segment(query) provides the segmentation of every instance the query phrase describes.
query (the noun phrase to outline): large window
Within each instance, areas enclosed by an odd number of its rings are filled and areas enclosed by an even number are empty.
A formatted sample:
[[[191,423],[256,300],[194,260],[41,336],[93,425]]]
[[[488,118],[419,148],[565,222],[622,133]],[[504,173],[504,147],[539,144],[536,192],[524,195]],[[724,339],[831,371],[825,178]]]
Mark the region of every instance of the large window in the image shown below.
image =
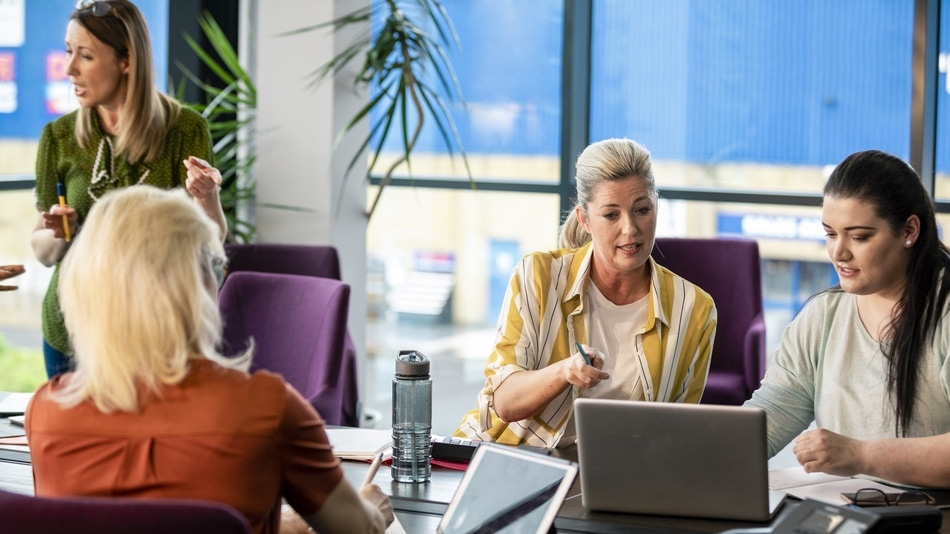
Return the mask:
[[[657,177],[661,184],[749,190],[819,192],[823,184],[824,169],[856,151],[873,147],[908,158],[910,134],[913,3],[885,1],[760,2],[755,0],[670,1],[606,0],[594,2],[590,120],[592,140],[624,136],[643,142],[669,171]]]
[[[550,161],[550,179],[557,164],[567,176],[580,147],[561,144],[556,154],[549,149],[561,139],[568,115],[583,108],[590,142],[610,137],[630,137],[650,148],[662,197],[660,235],[741,236],[758,239],[764,262],[770,345],[774,347],[781,330],[809,294],[837,282],[826,257],[818,207],[823,182],[833,166],[855,151],[874,147],[911,160],[915,18],[915,2],[865,1],[762,2],[754,0],[667,1],[633,0],[567,1],[569,8],[590,7],[589,28],[586,20],[565,16],[555,1],[536,8],[521,2],[446,0],[446,5],[461,34],[463,54],[454,55],[468,104],[468,114],[457,114],[466,146],[489,171],[476,170],[476,180],[506,177],[524,192],[511,198],[530,198],[536,186],[520,168],[523,161]],[[551,124],[529,120],[526,110],[549,110],[556,101],[551,93],[564,78],[561,69],[589,76],[589,98],[560,102],[561,112],[543,113],[541,118],[560,117],[562,131],[542,135],[540,145],[519,136],[532,134],[528,124]],[[467,274],[466,283],[487,287],[488,274],[466,264],[465,247],[492,242],[494,230],[479,231],[483,219],[466,210],[456,212],[471,221],[444,251],[454,255],[458,272]],[[532,212],[531,204],[520,200],[500,216],[508,218],[522,238],[541,231],[547,238],[559,222],[550,211]],[[455,294],[453,321],[464,325],[497,313],[490,300]],[[371,224],[369,244],[399,242],[400,220],[378,212]],[[566,48],[561,35],[590,35],[588,55],[549,63],[548,49]],[[485,137],[477,124],[512,125],[519,138]],[[437,178],[458,177],[457,171],[422,173],[414,165],[415,174]],[[449,186],[417,179],[413,186],[419,199],[419,188]],[[441,148],[433,143],[432,162],[445,161]],[[442,204],[417,204],[421,210],[442,210]],[[572,195],[572,184],[561,183],[560,195]],[[414,258],[412,241],[406,241],[403,255]],[[478,191],[465,202],[477,202],[486,192]]]
[[[561,177],[561,95],[563,0],[446,0],[446,5],[462,43],[446,50],[461,83],[463,100],[455,100],[451,108],[477,187],[471,191],[460,159],[451,157],[432,121],[428,121],[412,158],[412,179],[407,178],[405,165],[396,173],[397,181],[387,187],[368,227],[367,245],[369,262],[367,292],[370,320],[436,325],[484,325],[494,323],[514,262],[527,252],[555,248],[561,203],[558,194]],[[396,159],[401,149],[400,139],[394,135],[387,140],[390,159]],[[369,202],[375,197],[377,187],[370,187]]]
[[[563,207],[570,204],[572,166],[582,144],[564,141],[574,133],[590,141],[626,136],[644,143],[653,153],[661,196],[661,235],[741,235],[759,240],[764,260],[766,306],[770,307],[769,337],[773,339],[809,293],[832,283],[817,222],[817,204],[826,173],[852,151],[870,148],[884,149],[910,161],[913,156],[916,66],[913,50],[924,28],[915,21],[915,8],[934,4],[927,0],[809,0],[805,2],[765,2],[758,0],[444,0],[462,43],[447,50],[460,80],[465,103],[451,107],[478,187],[469,191],[463,167],[448,155],[437,130],[428,125],[413,159],[413,180],[399,179],[389,186],[368,228],[369,313],[376,317],[482,327],[493,323],[512,260],[529,251],[553,248]],[[57,102],[62,79],[47,65],[63,47],[62,37],[71,4],[7,0],[0,28],[0,179],[14,177],[21,190],[0,194],[0,260],[32,263],[28,242],[33,213],[30,185],[39,130],[50,118],[48,101]],[[950,200],[950,80],[950,0],[940,0],[940,52],[926,68],[937,70],[936,108],[923,111],[936,125],[936,135],[923,150],[935,153],[936,200]],[[156,43],[185,32],[167,12],[184,0],[141,0]],[[4,299],[6,305],[27,306],[26,298],[41,299],[45,269],[34,264],[19,293]],[[422,301],[444,299],[445,307],[432,315],[412,313],[413,288],[423,287]],[[18,31],[7,32],[17,13],[22,13],[23,45],[14,41]],[[14,313],[38,319],[38,315],[19,306]],[[155,44],[158,63],[166,45]],[[400,150],[395,137],[389,151]],[[487,347],[472,348],[483,356]]]
[[[556,183],[559,178],[559,159],[561,108],[560,89],[563,11],[563,0],[463,0],[444,0],[459,37],[460,44],[447,47],[446,51],[460,82],[463,94],[450,102],[451,110],[471,166],[474,180],[490,182],[525,182]],[[465,170],[458,159],[449,158],[440,132],[430,119],[426,125],[413,153],[413,177],[418,180],[440,180],[466,178]],[[402,148],[400,137],[393,135],[387,139],[387,148],[395,158]],[[405,166],[397,173],[405,176]]]
[[[950,197],[950,0],[940,0],[938,69],[935,77],[936,111],[935,160],[935,175],[934,194],[937,199],[947,201]]]

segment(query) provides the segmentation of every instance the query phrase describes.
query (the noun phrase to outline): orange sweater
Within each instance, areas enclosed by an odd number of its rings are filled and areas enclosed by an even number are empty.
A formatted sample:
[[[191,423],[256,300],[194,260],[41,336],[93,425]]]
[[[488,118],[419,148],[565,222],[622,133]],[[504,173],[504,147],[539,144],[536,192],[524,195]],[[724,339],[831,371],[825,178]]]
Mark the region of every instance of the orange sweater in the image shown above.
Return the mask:
[[[70,379],[70,374],[58,376],[37,391],[27,411],[27,432],[33,464],[35,491],[38,496],[68,496],[75,495],[153,498],[186,498],[222,502],[244,513],[256,533],[276,533],[279,526],[281,496],[303,516],[316,512],[344,476],[338,460],[334,457],[322,421],[316,411],[278,375],[261,371],[249,376],[205,360],[196,360],[186,378],[179,385],[163,387],[160,397],[146,401],[140,413],[102,413],[90,402],[65,410],[46,395]]]

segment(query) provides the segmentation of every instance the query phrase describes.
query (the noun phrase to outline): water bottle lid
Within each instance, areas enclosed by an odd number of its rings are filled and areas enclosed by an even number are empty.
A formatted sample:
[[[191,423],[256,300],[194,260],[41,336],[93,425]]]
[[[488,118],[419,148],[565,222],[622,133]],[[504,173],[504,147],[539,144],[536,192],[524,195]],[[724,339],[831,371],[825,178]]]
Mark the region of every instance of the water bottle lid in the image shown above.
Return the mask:
[[[430,365],[429,359],[422,353],[414,350],[401,350],[396,358],[395,373],[400,376],[417,377],[426,377],[429,375]]]

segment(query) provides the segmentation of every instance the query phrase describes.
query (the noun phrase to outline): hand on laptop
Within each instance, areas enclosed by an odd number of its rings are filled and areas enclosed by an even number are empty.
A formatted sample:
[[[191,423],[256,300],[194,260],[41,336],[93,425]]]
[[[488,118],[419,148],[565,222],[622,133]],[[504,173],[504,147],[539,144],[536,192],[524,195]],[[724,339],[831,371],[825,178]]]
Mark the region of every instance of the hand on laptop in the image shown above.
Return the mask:
[[[610,378],[610,375],[602,370],[604,363],[604,359],[600,352],[587,346],[583,346],[570,358],[563,362],[562,373],[565,380],[571,384],[581,387],[586,388],[594,387],[602,381]],[[586,363],[589,359],[590,364]]]

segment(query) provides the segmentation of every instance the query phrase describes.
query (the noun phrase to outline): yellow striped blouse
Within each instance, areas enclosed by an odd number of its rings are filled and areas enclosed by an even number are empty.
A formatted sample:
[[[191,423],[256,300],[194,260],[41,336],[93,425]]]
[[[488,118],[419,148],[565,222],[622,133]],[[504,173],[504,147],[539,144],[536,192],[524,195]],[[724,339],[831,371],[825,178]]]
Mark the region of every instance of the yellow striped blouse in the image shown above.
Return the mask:
[[[495,346],[485,367],[486,383],[478,398],[478,407],[465,415],[454,436],[477,440],[548,447],[556,446],[571,415],[573,399],[583,395],[581,388],[573,386],[567,388],[530,419],[512,422],[502,421],[493,410],[493,392],[513,373],[539,369],[571,356],[575,342],[588,343],[587,322],[592,320],[584,310],[589,279],[592,249],[589,243],[581,248],[529,254],[523,258],[512,274],[503,307],[499,315]],[[652,278],[646,323],[641,333],[631,341],[646,358],[649,372],[644,374],[643,401],[699,402],[705,386],[717,321],[717,313],[713,300],[705,291],[654,262],[651,257],[650,262]]]

